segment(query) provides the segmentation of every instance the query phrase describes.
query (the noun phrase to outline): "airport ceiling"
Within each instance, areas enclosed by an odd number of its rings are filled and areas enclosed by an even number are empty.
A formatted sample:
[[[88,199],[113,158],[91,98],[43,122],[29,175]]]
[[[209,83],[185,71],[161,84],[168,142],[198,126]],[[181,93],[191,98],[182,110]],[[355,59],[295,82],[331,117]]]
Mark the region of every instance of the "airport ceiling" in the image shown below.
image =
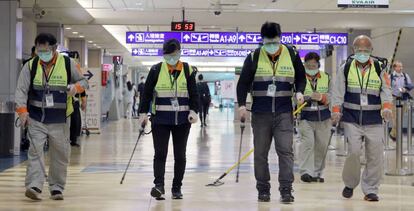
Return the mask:
[[[262,23],[268,20],[281,23],[283,31],[335,31],[343,32],[351,28],[361,29],[407,27],[414,27],[414,0],[390,0],[390,9],[345,9],[337,8],[337,0],[20,0],[20,5],[23,9],[24,16],[40,23],[59,23],[65,25],[65,36],[72,37],[82,36],[87,40],[92,42],[88,44],[91,48],[102,47],[112,54],[120,54],[125,56],[128,61],[138,61],[128,56],[132,47],[125,43],[125,31],[169,31],[171,21],[182,21],[182,8],[185,8],[185,20],[196,22],[196,31],[258,31]],[[34,3],[47,12],[41,19],[35,18],[33,7]]]

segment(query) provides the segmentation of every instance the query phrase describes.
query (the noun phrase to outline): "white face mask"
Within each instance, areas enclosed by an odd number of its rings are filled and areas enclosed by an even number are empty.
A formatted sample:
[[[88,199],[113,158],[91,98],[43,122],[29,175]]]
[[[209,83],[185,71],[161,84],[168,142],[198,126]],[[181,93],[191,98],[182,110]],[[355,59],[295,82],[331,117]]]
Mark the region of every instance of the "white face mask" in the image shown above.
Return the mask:
[[[368,62],[369,58],[370,58],[370,54],[368,53],[355,53],[354,58],[360,63],[364,63]]]
[[[306,73],[311,76],[315,76],[319,71],[319,69],[309,70],[311,69],[305,69]]]
[[[40,52],[38,53],[39,59],[46,63],[52,60],[53,56],[53,52],[51,51],[47,51],[49,52]]]
[[[265,44],[263,45],[265,50],[270,54],[274,54],[279,50],[280,46],[279,44],[273,43],[268,43],[270,44]]]

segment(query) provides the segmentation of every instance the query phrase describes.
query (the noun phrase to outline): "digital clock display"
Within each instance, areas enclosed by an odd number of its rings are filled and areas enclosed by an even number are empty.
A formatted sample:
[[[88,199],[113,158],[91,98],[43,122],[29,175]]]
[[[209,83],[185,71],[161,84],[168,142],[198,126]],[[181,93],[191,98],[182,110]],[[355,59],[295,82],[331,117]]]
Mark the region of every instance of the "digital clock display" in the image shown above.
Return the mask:
[[[194,31],[195,29],[195,23],[193,22],[172,22],[171,25],[171,31]]]

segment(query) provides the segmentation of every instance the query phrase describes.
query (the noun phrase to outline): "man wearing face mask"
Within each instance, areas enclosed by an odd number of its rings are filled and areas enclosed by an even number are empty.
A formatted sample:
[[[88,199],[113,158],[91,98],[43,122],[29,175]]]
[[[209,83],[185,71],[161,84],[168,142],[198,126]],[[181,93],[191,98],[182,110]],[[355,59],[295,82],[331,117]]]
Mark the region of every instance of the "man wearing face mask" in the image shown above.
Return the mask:
[[[301,120],[299,126],[302,141],[299,146],[299,167],[302,181],[307,183],[314,182],[324,182],[324,178],[321,177],[325,166],[325,158],[328,148],[329,136],[331,127],[328,95],[330,78],[328,74],[319,70],[320,64],[319,62],[320,58],[318,54],[314,52],[310,52],[305,57],[305,67],[307,83],[304,95],[305,95],[305,100],[309,103],[303,109],[301,113]]]
[[[342,176],[345,186],[342,193],[343,197],[350,198],[353,196],[353,190],[359,185],[361,178],[361,164],[360,160],[361,146],[364,140],[367,162],[362,177],[361,185],[365,201],[379,201],[378,191],[383,172],[383,127],[382,122],[391,120],[392,116],[392,98],[389,77],[385,70],[382,70],[380,62],[370,56],[373,49],[371,40],[368,36],[362,35],[355,38],[353,45],[354,56],[342,66],[336,75],[336,80],[332,89],[332,107],[331,114],[333,123],[335,124],[342,120],[344,128],[344,134],[345,138],[348,142],[348,154],[343,171]]]
[[[303,94],[306,84],[305,71],[301,59],[294,49],[280,43],[281,31],[279,24],[272,22],[265,22],[261,28],[261,34],[263,41],[263,46],[257,49],[246,58],[240,76],[237,87],[237,96],[239,107],[239,115],[242,120],[246,119],[247,115],[246,102],[247,93],[252,89],[253,102],[252,107],[252,124],[254,139],[254,163],[256,183],[256,187],[258,191],[258,199],[261,203],[270,201],[270,174],[268,164],[268,155],[273,138],[279,159],[279,189],[282,203],[290,203],[294,201],[292,194],[292,184],[294,180],[293,169],[294,160],[293,149],[293,111],[292,102],[293,90],[296,90],[296,99],[300,105],[304,102]]]
[[[87,80],[80,75],[75,62],[68,57],[64,56],[56,51],[57,47],[57,43],[56,39],[53,35],[46,33],[40,33],[35,40],[36,51],[38,55],[25,64],[19,77],[16,92],[16,102],[17,106],[16,110],[23,126],[28,126],[28,133],[31,144],[28,153],[28,163],[25,183],[26,189],[25,196],[34,200],[41,200],[41,195],[45,178],[41,163],[44,163],[43,154],[43,147],[46,141],[49,140],[49,150],[50,164],[48,182],[52,200],[63,200],[63,192],[66,182],[67,170],[70,154],[69,132],[70,120],[70,116],[73,112],[72,98],[75,94],[83,92],[88,85]]]
[[[164,61],[157,64],[152,67],[148,75],[145,85],[139,109],[139,126],[145,125],[148,121],[147,113],[151,107],[152,121],[152,129],[153,143],[155,152],[154,159],[154,186],[151,191],[151,196],[158,200],[165,200],[164,180],[166,159],[167,157],[170,134],[172,134],[175,164],[174,165],[174,177],[172,187],[172,199],[182,199],[182,195],[181,188],[186,166],[186,151],[187,141],[191,125],[197,122],[198,101],[198,97],[195,77],[196,73],[189,64],[180,61],[181,49],[179,41],[175,39],[170,39],[163,44]]]
[[[400,61],[396,61],[392,64],[393,72],[391,78],[392,95],[393,95],[394,102],[396,101],[397,97],[401,97],[401,101],[406,101],[413,98],[411,96],[409,93],[413,88],[412,82],[410,76],[407,74],[403,72],[403,65]],[[389,135],[390,135],[391,139],[396,140],[396,126],[395,128],[396,122],[396,108],[397,107],[393,106],[393,127]],[[403,104],[403,111],[406,111],[406,104]]]

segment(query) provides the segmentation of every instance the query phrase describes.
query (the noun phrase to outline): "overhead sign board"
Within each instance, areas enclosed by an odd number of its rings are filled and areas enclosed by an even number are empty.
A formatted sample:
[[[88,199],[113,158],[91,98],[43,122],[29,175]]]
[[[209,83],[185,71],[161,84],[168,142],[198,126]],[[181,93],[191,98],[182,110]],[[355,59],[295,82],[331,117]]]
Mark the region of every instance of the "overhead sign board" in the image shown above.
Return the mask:
[[[262,39],[260,33],[254,32],[126,32],[126,44],[162,44],[166,40],[174,38],[185,44],[257,44],[262,43]],[[321,45],[325,44],[336,45],[348,45],[348,33],[298,33],[286,32],[282,33],[281,40],[282,44],[305,45]]]
[[[389,8],[389,0],[338,0],[338,7],[347,8]]]
[[[182,49],[181,52],[181,56],[184,57],[246,57],[249,53],[253,51],[254,50],[246,49]],[[133,48],[132,51],[132,56],[162,56],[163,54],[162,49],[150,48]]]

